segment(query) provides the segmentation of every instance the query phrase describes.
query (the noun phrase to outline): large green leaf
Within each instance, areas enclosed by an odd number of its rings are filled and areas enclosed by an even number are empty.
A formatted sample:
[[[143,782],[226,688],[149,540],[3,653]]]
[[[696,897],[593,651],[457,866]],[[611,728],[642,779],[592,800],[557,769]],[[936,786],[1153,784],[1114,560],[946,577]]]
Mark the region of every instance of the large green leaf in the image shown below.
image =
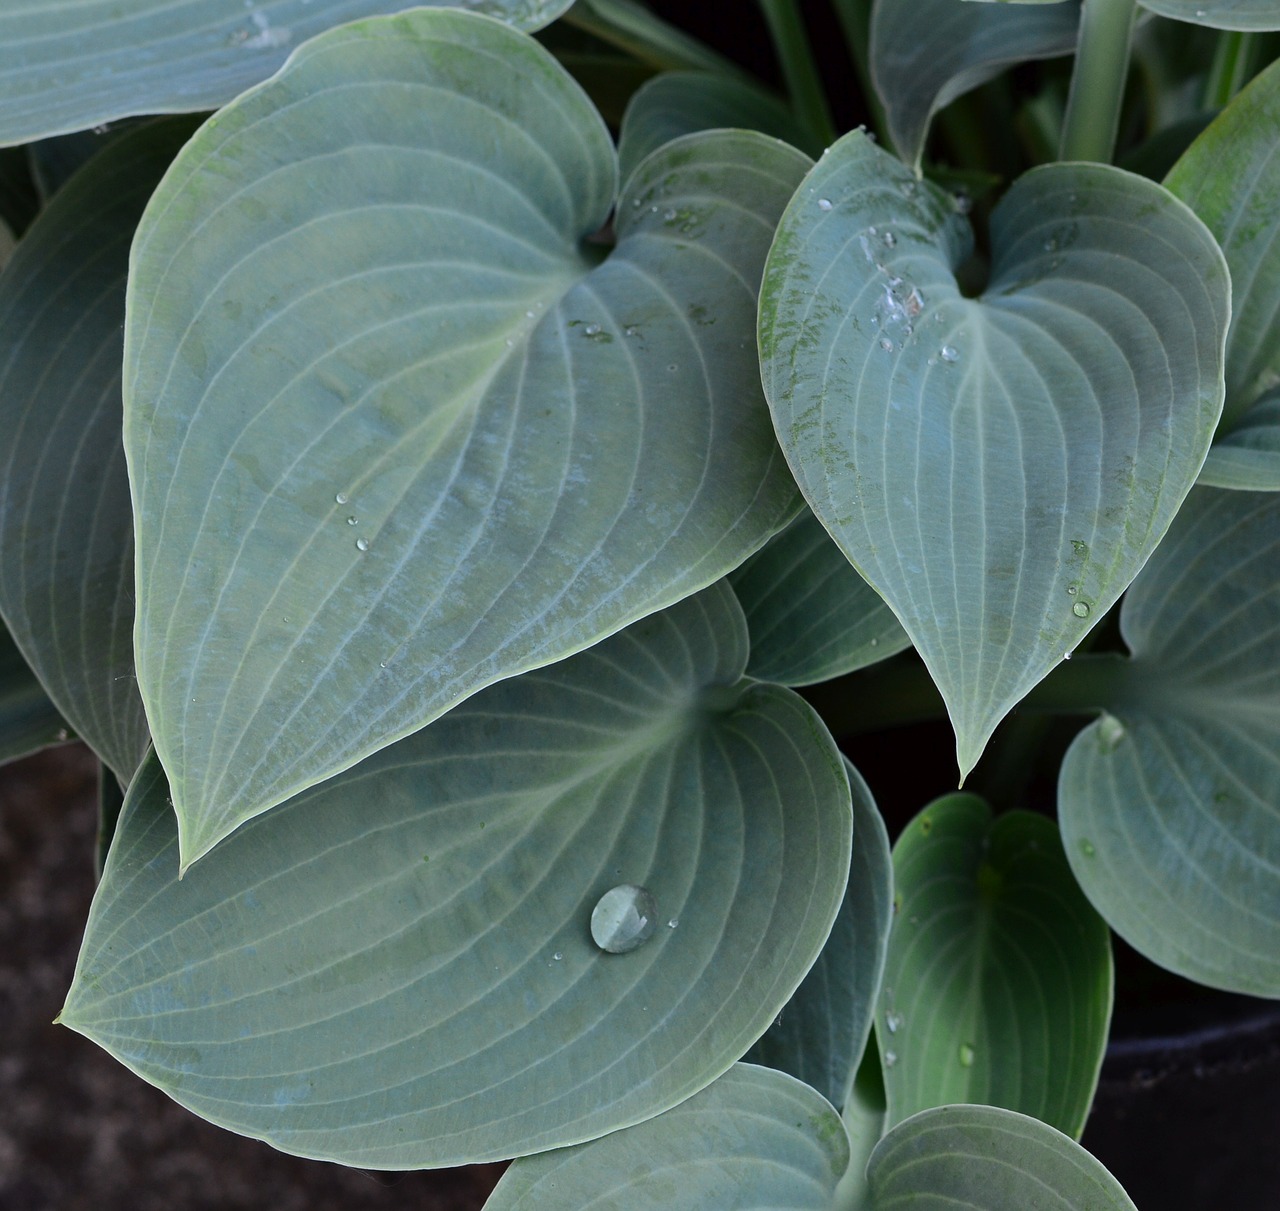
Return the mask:
[[[956,794],[936,801],[915,818],[894,846],[895,912],[876,1027],[891,1125],[929,1107],[962,1102],[987,1103],[1029,1114],[1076,1138],[1082,1130],[1095,1089],[1107,1039],[1112,1000],[1112,963],[1108,930],[1073,879],[1054,822],[1020,810],[992,819],[990,808],[975,796]]]
[[[1166,17],[1219,29],[1238,30],[1280,30],[1280,9],[1275,0],[1137,0],[1143,8]]]
[[[747,1055],[749,1060],[788,1072],[818,1091],[839,1109],[846,1105],[858,1066],[866,1048],[884,967],[892,905],[892,870],[887,830],[868,788],[852,764],[845,761],[853,798],[854,846],[848,886],[829,939],[810,972],[776,1022]]]
[[[817,956],[833,923],[848,877],[851,836],[849,784],[833,742],[814,713],[791,691],[741,678],[746,656],[746,625],[729,589],[717,585],[563,663],[493,686],[410,738],[246,825],[179,881],[175,824],[159,763],[146,761],[128,794],[62,1019],[201,1115],[288,1151],[383,1168],[415,1168],[497,1158],[580,1142],[645,1119],[686,1099],[732,1065],[775,1018]],[[603,893],[622,883],[646,887],[656,901],[657,933],[629,954],[605,953],[592,942],[592,911]]]
[[[971,229],[946,196],[855,132],[841,140],[811,171],[780,222],[762,285],[760,333],[765,385],[781,441],[809,503],[861,573],[892,606],[945,698],[956,734],[961,774],[971,770],[999,719],[1073,648],[1122,593],[1162,536],[1203,462],[1223,399],[1223,347],[1229,315],[1229,278],[1220,250],[1196,215],[1158,185],[1106,165],[1058,164],[1031,171],[1012,187],[991,216],[992,268],[986,289],[977,299],[962,296],[955,273],[972,251]]]
[[[59,190],[28,232],[0,282],[0,430],[7,435],[0,456],[0,608],[19,646],[76,732],[126,781],[148,747],[147,725],[133,674],[133,517],[121,435],[121,351],[129,248],[139,217],[155,185],[193,128],[189,119],[169,119],[124,134]]]
[[[485,1211],[761,1211],[830,1211],[836,1187],[849,1162],[848,1144],[837,1113],[815,1090],[780,1072],[740,1063],[696,1096],[655,1119],[582,1146],[519,1159],[508,1170],[485,1205]]]
[[[749,672],[760,679],[791,685],[806,685],[828,680],[884,659],[910,646],[910,640],[885,602],[859,574],[811,511],[806,511],[729,577],[747,616],[752,642]]]
[[[874,0],[870,36],[870,61],[873,83],[884,105],[890,140],[903,159],[913,166],[919,165],[932,115],[951,101],[993,77],[1011,64],[1069,53],[1076,46],[1080,7],[1078,0],[1034,8],[1015,5],[962,4],[954,0]]]
[[[1226,372],[1227,396],[1218,439],[1207,460],[1199,481],[1215,486],[1260,490],[1280,490],[1280,204],[1280,62],[1257,77],[1192,144],[1166,177],[1166,186],[1195,210],[1219,241],[1231,270],[1233,315],[1228,338]]]
[[[295,47],[323,30],[357,18],[444,0],[252,0],[188,0],[161,5],[152,0],[75,0],[70,4],[39,0],[7,0],[0,10],[0,44],[6,51],[0,63],[0,143],[19,143],[89,127],[128,115],[198,111],[216,108],[276,71]],[[487,13],[525,29],[539,29],[565,10],[571,0],[450,0],[452,6]]]
[[[875,1149],[868,1166],[869,1195],[858,1211],[1025,1211],[1137,1211],[1112,1174],[1070,1138],[1037,1119],[992,1106],[953,1105],[921,1112],[893,1129]]]
[[[67,725],[32,672],[6,629],[0,623],[0,763],[14,760],[46,746],[66,740],[69,735]]]
[[[126,427],[139,547],[138,676],[160,756],[172,781],[186,864],[246,819],[419,727],[486,683],[563,657],[723,576],[793,516],[799,504],[761,394],[751,329],[757,280],[776,220],[808,162],[785,144],[749,132],[690,135],[649,158],[618,202],[614,250],[588,242],[613,205],[617,165],[607,131],[585,96],[545,51],[528,37],[472,14],[428,10],[346,26],[303,47],[280,76],[221,111],[184,151],[154,197],[135,244],[125,351]]]
[[[1110,711],[1076,737],[1064,762],[1059,781],[1059,811],[1070,863],[1084,891],[1118,934],[1157,963],[1202,983],[1266,997],[1280,994],[1280,495],[1198,488],[1124,600],[1119,625],[1134,656]]]

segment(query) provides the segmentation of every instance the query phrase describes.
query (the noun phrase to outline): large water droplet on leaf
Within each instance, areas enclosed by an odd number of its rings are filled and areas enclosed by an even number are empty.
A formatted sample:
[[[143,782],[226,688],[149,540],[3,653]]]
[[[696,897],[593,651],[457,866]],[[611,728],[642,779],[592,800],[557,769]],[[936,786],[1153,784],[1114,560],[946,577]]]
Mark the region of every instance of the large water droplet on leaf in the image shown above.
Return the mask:
[[[590,925],[592,937],[597,946],[609,953],[622,954],[635,949],[651,938],[656,929],[657,912],[656,903],[651,893],[645,888],[631,884],[621,884],[607,891],[599,900],[592,913]]]

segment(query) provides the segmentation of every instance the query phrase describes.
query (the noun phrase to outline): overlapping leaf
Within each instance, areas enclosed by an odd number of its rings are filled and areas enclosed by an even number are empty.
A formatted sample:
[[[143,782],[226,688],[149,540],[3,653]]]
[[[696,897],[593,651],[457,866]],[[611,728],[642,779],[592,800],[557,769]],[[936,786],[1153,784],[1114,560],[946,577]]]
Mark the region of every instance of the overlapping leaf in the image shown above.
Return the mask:
[[[865,783],[855,768],[846,761],[853,801],[854,846],[848,886],[830,937],[810,972],[777,1021],[748,1054],[748,1060],[785,1071],[817,1090],[838,1109],[845,1107],[871,1028],[885,960],[892,904],[892,870],[889,844],[884,822]]]
[[[1077,736],[1064,761],[1059,782],[1059,813],[1070,862],[1084,891],[1118,934],[1157,963],[1201,983],[1264,996],[1280,997],[1280,632],[1280,494],[1198,489],[1191,495],[1167,536],[1127,595],[1120,616],[1121,631],[1133,654],[1127,679],[1108,713]]]
[[[588,242],[612,207],[617,167],[606,129],[578,87],[532,39],[472,14],[427,10],[348,26],[311,42],[280,76],[216,115],[184,152],[154,198],[136,241],[125,354],[126,427],[139,545],[138,677],[181,821],[184,863],[195,859],[240,822],[421,726],[486,683],[561,658],[723,576],[793,516],[799,504],[761,395],[751,331],[757,279],[775,222],[808,162],[778,141],[741,131],[688,136],[648,160],[618,202],[613,251]]]
[[[1253,81],[1191,145],[1165,179],[1169,189],[1192,207],[1217,238],[1225,254],[1232,276],[1232,321],[1228,337],[1226,371],[1227,396],[1218,436],[1199,479],[1210,486],[1259,490],[1280,490],[1280,205],[1280,139],[1280,64],[1275,64]]]
[[[1163,16],[1219,29],[1234,30],[1280,30],[1280,12],[1274,0],[1137,0],[1143,8]]]
[[[752,640],[749,672],[760,679],[788,685],[807,685],[830,679],[884,659],[910,646],[910,640],[885,602],[862,578],[811,511],[807,511],[730,576],[730,580],[746,613]]]
[[[920,162],[932,115],[951,101],[987,81],[1012,64],[1069,53],[1076,45],[1080,8],[1078,0],[1033,8],[1007,4],[965,4],[950,0],[875,0],[870,31],[870,63],[874,85],[883,103],[892,144],[905,161],[914,166]]]
[[[895,914],[876,1025],[891,1124],[931,1107],[954,1103],[987,1103],[1028,1114],[1072,1136],[1080,1135],[1096,1086],[1109,1026],[1112,996],[1112,962],[1107,928],[1075,884],[1053,821],[1025,812],[1006,813],[993,821],[989,806],[972,795],[953,795],[934,802],[903,832],[894,849]]]
[[[69,734],[66,723],[50,700],[5,628],[0,623],[0,763],[14,760],[46,746],[67,739]]]
[[[993,265],[986,289],[978,299],[961,296],[955,273],[973,248],[969,227],[945,196],[855,132],[838,143],[809,174],[780,222],[762,286],[760,333],[764,379],[781,441],[809,503],[861,573],[892,606],[943,694],[955,729],[961,774],[972,768],[999,719],[1067,653],[1120,595],[1160,539],[1202,465],[1223,399],[1223,348],[1229,313],[1228,270],[1212,237],[1193,213],[1159,186],[1111,167],[1061,164],[1034,170],[1013,186],[992,216]]]
[[[851,835],[849,784],[833,742],[809,707],[789,690],[740,679],[746,658],[746,625],[730,591],[720,584],[560,664],[489,688],[426,729],[246,825],[179,881],[177,840],[161,767],[148,759],[130,790],[95,902],[63,1019],[200,1115],[293,1152],[384,1168],[415,1168],[502,1157],[580,1142],[651,1117],[699,1091],[740,1057],[789,999],[824,944],[847,884]],[[628,954],[607,954],[592,943],[590,915],[601,894],[623,882],[646,887],[657,900],[657,934]]]
[[[0,12],[0,45],[6,49],[0,73],[0,143],[19,143],[86,128],[129,115],[200,111],[216,108],[271,75],[300,43],[342,22],[443,0],[324,0],[187,0],[180,4],[157,4],[152,0],[7,0]],[[567,9],[570,0],[448,0],[452,6],[486,13],[524,29],[539,29]]]
[[[30,229],[0,283],[0,429],[6,436],[0,455],[0,608],[17,642],[70,724],[123,779],[131,777],[148,745],[147,725],[134,679],[132,514],[121,434],[121,338],[130,242],[148,196],[193,128],[187,119],[171,119],[125,134],[58,192]]]

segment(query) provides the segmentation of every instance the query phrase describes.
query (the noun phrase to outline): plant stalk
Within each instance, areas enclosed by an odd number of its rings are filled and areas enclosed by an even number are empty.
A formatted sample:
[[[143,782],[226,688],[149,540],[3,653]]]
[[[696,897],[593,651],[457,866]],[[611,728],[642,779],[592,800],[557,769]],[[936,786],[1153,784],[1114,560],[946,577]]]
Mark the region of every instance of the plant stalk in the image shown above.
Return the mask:
[[[1242,31],[1223,31],[1219,35],[1205,91],[1204,108],[1213,110],[1224,107],[1240,90],[1248,79],[1253,46],[1251,35]]]
[[[880,144],[888,150],[893,150],[888,134],[888,126],[883,105],[874,85],[870,64],[870,28],[872,0],[832,0],[858,80],[861,92],[866,104],[869,123]]]
[[[1128,74],[1133,33],[1137,10],[1136,0],[1084,0],[1077,51],[1068,100],[1060,156],[1060,160],[1110,162],[1114,154],[1125,87]]]
[[[836,134],[834,124],[809,41],[796,0],[757,0],[766,21],[795,113],[801,122],[819,146],[814,150],[821,150],[835,141]]]
[[[1132,660],[1116,652],[1094,654],[1078,654],[1071,661],[1060,664],[1029,692],[1019,705],[1019,709],[1028,712],[1059,714],[1091,714],[1114,708],[1125,699],[1127,686],[1132,680]]]

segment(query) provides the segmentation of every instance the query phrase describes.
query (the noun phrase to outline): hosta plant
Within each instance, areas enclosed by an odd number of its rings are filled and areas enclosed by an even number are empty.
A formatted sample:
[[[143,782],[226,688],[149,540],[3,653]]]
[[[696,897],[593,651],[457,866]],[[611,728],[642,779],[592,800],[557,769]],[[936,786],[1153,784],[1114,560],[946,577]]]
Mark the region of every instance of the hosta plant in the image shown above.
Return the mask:
[[[415,8],[385,0],[18,3],[0,12],[0,203],[8,262],[0,276],[0,700],[6,758],[75,734],[103,761],[102,873],[62,1020],[202,1117],[296,1154],[392,1170],[514,1158],[491,1207],[1132,1207],[1116,1180],[1079,1146],[1109,1030],[1113,985],[1109,927],[1159,966],[1213,988],[1280,996],[1280,65],[1272,0],[834,1],[860,81],[858,127],[835,126],[797,3],[760,0],[784,93],[634,0],[490,0]],[[952,722],[955,790],[920,809],[892,846],[870,788],[832,738],[937,712]],[[1026,800],[1046,713],[1077,718],[1051,803]]]

